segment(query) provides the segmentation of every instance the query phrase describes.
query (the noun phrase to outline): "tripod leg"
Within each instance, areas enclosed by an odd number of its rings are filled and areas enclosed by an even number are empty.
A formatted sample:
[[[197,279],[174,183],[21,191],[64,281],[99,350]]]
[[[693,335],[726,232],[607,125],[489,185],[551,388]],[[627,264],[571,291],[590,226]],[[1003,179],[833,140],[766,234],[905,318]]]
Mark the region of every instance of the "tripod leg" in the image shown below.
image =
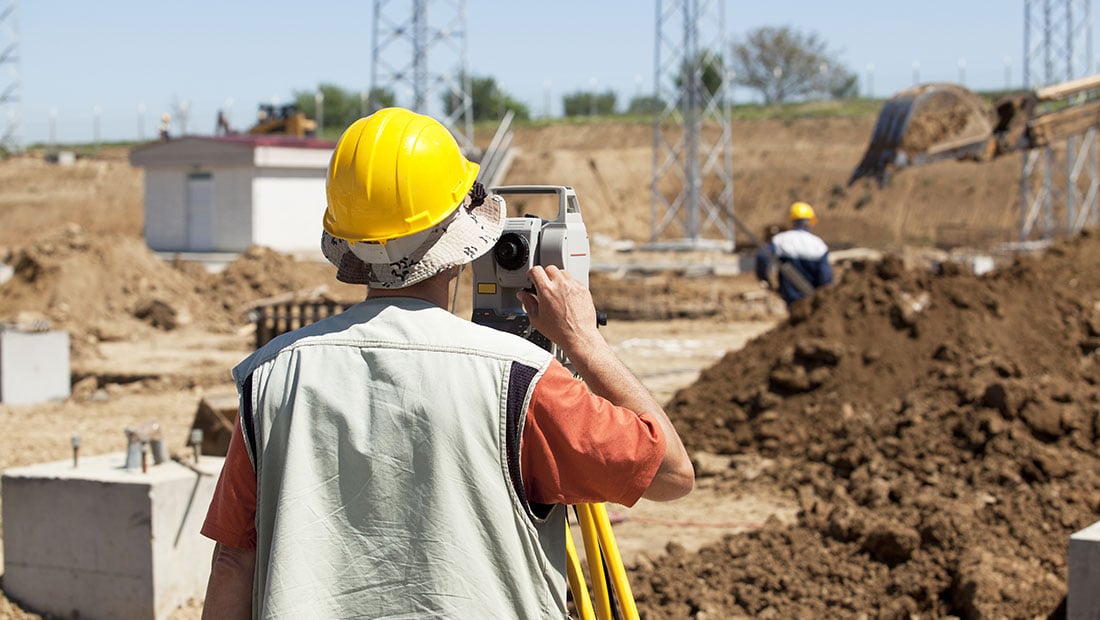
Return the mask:
[[[597,528],[592,509],[592,504],[581,504],[576,507],[589,569],[589,575],[592,582],[592,588],[596,614],[600,620],[612,620],[612,615],[608,585],[603,563],[603,556],[599,544]]]
[[[589,506],[592,513],[604,557],[610,572],[612,582],[620,602],[625,620],[638,620],[637,608],[621,557],[604,504],[594,504]]]
[[[596,620],[593,610],[587,587],[571,531],[567,521],[566,526],[566,544],[568,568],[567,575],[570,590],[573,594],[574,602],[581,620]]]

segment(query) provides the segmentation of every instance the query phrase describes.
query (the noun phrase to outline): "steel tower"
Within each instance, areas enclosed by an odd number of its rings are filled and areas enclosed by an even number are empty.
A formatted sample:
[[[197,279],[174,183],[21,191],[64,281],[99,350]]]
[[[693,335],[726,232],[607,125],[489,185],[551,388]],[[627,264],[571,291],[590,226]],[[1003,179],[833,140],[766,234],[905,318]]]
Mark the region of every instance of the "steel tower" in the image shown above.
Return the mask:
[[[377,89],[391,90],[400,102],[403,97],[408,98],[407,106],[416,111],[437,118],[449,128],[463,149],[469,151],[473,149],[473,110],[467,62],[467,36],[465,0],[374,0],[373,41],[368,114],[383,106],[373,98]],[[445,99],[456,102],[448,113],[444,105]]]
[[[22,92],[22,86],[19,67],[19,54],[16,0],[0,0],[0,122],[3,129],[0,135],[0,148],[10,153],[21,151],[21,116],[20,111]]]
[[[651,212],[651,242],[687,249],[719,246],[729,250],[734,250],[732,153],[730,122],[730,84],[727,38],[725,32],[723,2],[715,0],[656,0],[655,100],[660,109],[654,114],[653,129],[654,137]],[[682,234],[682,238],[670,240],[665,238],[672,229]],[[705,239],[708,234],[719,238]]]
[[[1027,241],[1035,238],[1049,239],[1059,235],[1076,233],[1086,226],[1097,224],[1098,167],[1096,125],[1081,134],[1070,136],[1063,147],[1049,146],[1024,152],[1020,186],[1020,240]],[[1092,25],[1091,2],[1087,0],[1025,0],[1024,57],[1023,77],[1025,88],[1031,90],[1093,74],[1092,53]],[[1075,96],[1085,97],[1087,92]]]

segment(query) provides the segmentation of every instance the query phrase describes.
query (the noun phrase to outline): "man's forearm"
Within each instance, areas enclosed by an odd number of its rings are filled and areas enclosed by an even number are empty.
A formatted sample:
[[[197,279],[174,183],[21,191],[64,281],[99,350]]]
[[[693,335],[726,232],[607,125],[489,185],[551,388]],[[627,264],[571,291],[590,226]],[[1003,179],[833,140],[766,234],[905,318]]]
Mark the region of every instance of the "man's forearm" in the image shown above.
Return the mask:
[[[252,616],[252,592],[255,567],[255,550],[246,550],[217,544],[214,551],[211,572],[202,614],[204,620],[224,619],[249,620]]]
[[[584,342],[572,344],[567,354],[577,372],[592,392],[619,406],[641,413],[648,413],[660,427],[665,439],[665,453],[657,476],[643,496],[648,499],[661,501],[680,497],[692,488],[694,481],[692,466],[677,432],[663,409],[650,392],[613,352],[601,335],[593,335]]]
[[[672,500],[692,491],[695,473],[678,434],[660,405],[652,395],[618,358],[597,330],[597,318],[591,295],[586,286],[556,267],[535,266],[528,272],[538,294],[522,291],[516,294],[527,312],[532,325],[553,342],[561,346],[591,391],[617,405],[637,412],[650,414],[661,428],[665,441],[665,452],[657,472],[643,496],[655,500]]]

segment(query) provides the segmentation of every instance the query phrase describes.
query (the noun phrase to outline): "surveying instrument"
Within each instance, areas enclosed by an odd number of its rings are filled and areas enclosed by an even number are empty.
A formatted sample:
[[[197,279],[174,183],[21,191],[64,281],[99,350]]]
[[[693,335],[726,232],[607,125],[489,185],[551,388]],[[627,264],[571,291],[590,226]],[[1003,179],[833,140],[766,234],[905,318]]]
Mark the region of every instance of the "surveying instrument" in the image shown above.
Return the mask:
[[[562,350],[530,326],[528,318],[516,296],[518,290],[533,290],[527,274],[531,267],[552,265],[564,270],[587,287],[590,265],[589,239],[582,218],[576,194],[572,187],[547,185],[492,186],[488,191],[523,209],[537,207],[557,212],[551,220],[532,215],[506,218],[503,232],[492,250],[473,262],[474,293],[472,318],[473,322],[518,335],[548,350],[564,365],[572,371],[573,367]],[[637,620],[638,612],[604,504],[580,504],[573,506],[573,513],[580,530],[591,581],[591,596],[568,521],[566,526],[567,576],[576,609],[582,620]],[[607,322],[598,314],[599,325]]]

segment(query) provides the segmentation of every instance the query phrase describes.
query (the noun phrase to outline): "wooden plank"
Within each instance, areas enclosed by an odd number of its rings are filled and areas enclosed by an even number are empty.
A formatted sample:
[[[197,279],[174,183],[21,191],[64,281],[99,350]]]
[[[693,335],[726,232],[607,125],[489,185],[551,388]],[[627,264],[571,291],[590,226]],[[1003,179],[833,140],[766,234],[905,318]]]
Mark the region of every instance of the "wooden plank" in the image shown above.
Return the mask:
[[[1036,90],[1036,95],[1040,100],[1045,101],[1061,98],[1085,90],[1096,88],[1100,88],[1100,74],[1094,75],[1049,86]]]
[[[1048,145],[1053,142],[1073,135],[1082,133],[1091,127],[1100,124],[1100,100],[1082,105],[1041,115],[1031,120],[1028,125],[1028,130],[1031,148]]]

